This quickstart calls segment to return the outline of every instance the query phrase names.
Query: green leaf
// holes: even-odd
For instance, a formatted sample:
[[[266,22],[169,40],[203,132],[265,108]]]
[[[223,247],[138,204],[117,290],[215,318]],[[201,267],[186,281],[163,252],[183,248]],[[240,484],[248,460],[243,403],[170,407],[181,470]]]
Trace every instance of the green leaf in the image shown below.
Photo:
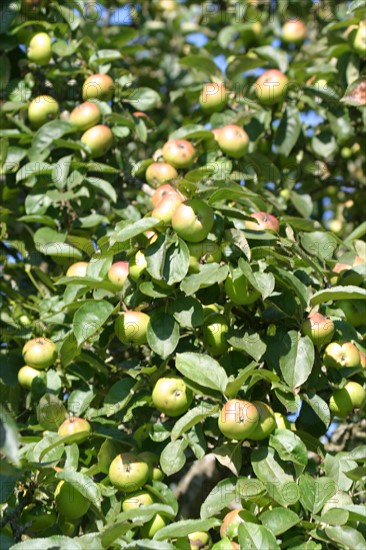
[[[204,317],[203,308],[200,302],[194,298],[190,296],[186,296],[178,298],[169,304],[169,311],[174,317],[181,327],[190,328],[197,327],[202,325],[204,321]]]
[[[220,481],[211,491],[202,504],[200,510],[200,515],[201,519],[205,519],[215,515],[230,504],[237,496],[237,490],[236,485],[237,481],[235,477],[231,477]]]
[[[341,300],[345,299],[349,300],[358,299],[366,300],[366,290],[356,286],[349,285],[347,286],[337,286],[327,289],[318,291],[314,294],[310,300],[311,305],[317,305],[321,303],[337,300]]]
[[[225,370],[221,367],[217,361],[207,355],[190,352],[177,354],[175,366],[178,371],[184,376],[198,384],[224,393],[227,383],[227,376]]]
[[[30,160],[37,160],[38,156],[52,144],[56,140],[60,138],[66,134],[74,131],[74,127],[69,122],[58,120],[54,120],[43,125],[37,132],[34,137],[31,148],[28,153]]]
[[[270,510],[267,510],[260,515],[260,519],[264,526],[276,536],[277,536],[287,531],[292,527],[300,522],[299,516],[294,512],[285,508],[278,507]]]
[[[274,142],[276,153],[281,155],[288,156],[296,144],[301,132],[301,123],[298,109],[288,105],[281,119],[281,121],[276,131]]]
[[[123,242],[131,239],[151,229],[160,223],[160,221],[154,218],[148,217],[149,218],[144,218],[135,222],[123,222],[116,227],[116,231],[111,235],[110,240],[110,246],[118,242]],[[120,228],[121,224],[123,226]]]
[[[347,525],[327,527],[326,526],[325,531],[328,537],[334,542],[341,547],[354,550],[364,550],[366,546],[366,540],[359,531],[354,528]]]
[[[313,202],[309,194],[300,194],[291,189],[290,194],[290,199],[292,203],[296,209],[302,216],[306,218],[310,216],[313,210]]]
[[[308,336],[302,337],[295,331],[290,331],[284,338],[282,342],[282,347],[279,365],[285,381],[292,388],[296,388],[302,385],[308,378],[312,370],[314,362],[314,345]]]
[[[349,472],[356,468],[357,464],[354,460],[349,459],[345,453],[339,453],[335,455],[328,453],[325,458],[324,463],[324,472],[328,477],[333,479],[337,486],[338,490],[348,491],[352,486],[352,481],[347,474]]]
[[[190,55],[180,59],[180,64],[187,66],[194,69],[205,73],[209,76],[214,75],[222,75],[221,71],[210,57],[206,57],[202,55]]]
[[[157,107],[160,102],[160,97],[158,93],[154,90],[150,88],[145,87],[141,87],[131,91],[127,99],[123,97],[123,101],[131,104],[134,109],[141,111],[147,111],[156,107]]]
[[[73,323],[73,329],[77,342],[78,346],[80,346],[103,327],[104,324],[110,316],[114,308],[109,302],[103,301],[98,302],[93,300],[86,303],[78,309],[74,316]]]
[[[46,162],[30,162],[21,167],[21,168],[16,175],[16,182],[24,181],[23,180],[34,176],[51,175],[54,169],[52,165]]]
[[[329,131],[326,130],[313,137],[311,142],[313,150],[315,154],[325,159],[328,159],[332,157],[338,148],[337,142],[333,134]]]
[[[319,258],[319,257],[325,260],[330,260],[333,256],[338,244],[337,240],[333,234],[329,232],[316,231],[312,232],[305,233],[301,235],[301,243],[305,250],[310,254]]]
[[[9,412],[0,404],[0,432],[1,436],[0,441],[0,448],[3,454],[8,457],[10,461],[14,463],[15,465],[19,465],[18,450],[18,445],[19,439],[17,426],[15,420],[11,416]]]
[[[85,412],[90,404],[94,398],[96,394],[93,390],[84,391],[77,389],[70,393],[68,400],[68,411],[72,413],[72,415],[79,417]]]
[[[172,315],[161,311],[157,311],[150,317],[150,321],[147,330],[147,341],[152,350],[164,359],[172,354],[178,344],[180,335],[179,326]]]
[[[208,531],[214,527],[218,527],[221,523],[221,521],[215,518],[208,519],[203,519],[183,520],[173,523],[162,528],[158,530],[154,536],[154,540],[163,540],[169,538],[177,538],[184,537],[194,532],[201,531]]]
[[[209,404],[202,401],[200,405],[191,409],[185,414],[180,418],[176,422],[171,432],[171,437],[172,441],[176,440],[184,433],[188,431],[195,425],[210,416],[217,413],[219,409],[218,405],[213,406]]]
[[[302,471],[308,463],[308,452],[306,446],[300,438],[290,430],[285,429],[281,429],[270,435],[270,446],[275,449],[282,460],[286,461],[290,461],[300,466]]]
[[[61,471],[56,473],[56,478],[63,480],[69,483],[79,492],[90,502],[99,509],[101,505],[101,492],[99,486],[89,477],[79,472],[65,469]]]
[[[244,331],[230,331],[230,336],[228,339],[228,343],[238,350],[245,351],[249,355],[256,361],[259,361],[266,351],[267,347],[265,343],[261,340],[260,335],[252,330],[248,330]]]
[[[186,457],[184,452],[189,443],[185,440],[181,439],[181,440],[172,441],[165,447],[160,456],[160,464],[162,469],[165,474],[169,476],[180,471],[183,467],[186,461]]]
[[[55,535],[45,538],[32,538],[16,544],[12,546],[12,550],[33,550],[36,548],[39,550],[82,550],[83,547],[77,542],[77,539],[70,538],[65,536]],[[87,548],[90,548],[89,544]]]
[[[180,286],[181,290],[187,295],[189,296],[197,292],[201,288],[206,288],[216,283],[220,283],[226,279],[229,271],[227,265],[217,267],[217,264],[213,263],[214,264],[208,264],[202,265],[199,273],[187,276],[181,283]]]
[[[266,527],[248,522],[239,524],[238,530],[238,538],[240,547],[249,550],[280,550],[280,546],[278,545],[274,536]]]
[[[303,474],[300,478],[299,482],[300,500],[304,508],[310,512],[316,514],[322,509],[324,505],[337,491],[337,486],[334,480],[328,477],[315,478],[307,474]]]
[[[254,52],[264,59],[268,60],[271,64],[275,64],[279,68],[281,72],[286,72],[288,67],[288,56],[286,52],[278,48],[270,46],[260,46],[262,47],[255,48]]]

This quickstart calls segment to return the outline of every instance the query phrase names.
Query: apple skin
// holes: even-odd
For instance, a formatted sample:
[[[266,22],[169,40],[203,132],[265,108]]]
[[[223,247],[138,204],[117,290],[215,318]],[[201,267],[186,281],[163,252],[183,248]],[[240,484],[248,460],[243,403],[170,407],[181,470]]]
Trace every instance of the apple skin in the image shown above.
[[[354,327],[358,327],[366,324],[366,300],[340,300],[337,304],[344,313],[347,321]]]
[[[222,256],[222,252],[220,246],[215,242],[207,239],[198,243],[188,243],[188,248],[190,253],[189,264],[189,271],[192,273],[198,273],[200,270],[201,263],[220,263]]]
[[[51,366],[57,360],[57,349],[55,343],[48,339],[43,337],[37,337],[27,342],[24,346],[22,352],[26,365],[35,368],[33,369],[44,370]]]
[[[177,193],[169,193],[164,196],[157,206],[153,209],[151,213],[152,217],[156,218],[167,224],[171,223],[173,214],[178,207],[183,201],[182,197]]]
[[[140,534],[141,538],[150,539],[155,535],[155,533],[167,525],[167,521],[161,514],[157,514],[152,518],[140,528]]]
[[[287,43],[291,43],[298,44],[302,43],[306,37],[307,33],[307,28],[305,24],[300,20],[289,20],[283,25],[282,30],[282,38],[283,42]]]
[[[85,419],[73,416],[71,416],[63,422],[58,429],[58,435],[63,436],[77,436],[74,441],[80,443],[86,440],[89,436],[91,432],[91,426],[89,422]]]
[[[249,438],[253,440],[258,441],[266,438],[275,430],[277,425],[273,410],[270,406],[263,402],[257,401],[252,402],[256,406],[259,416],[259,421],[253,432],[250,434]]]
[[[66,273],[67,278],[68,277],[85,277],[86,275],[87,270],[88,266],[88,262],[76,262],[69,267]]]
[[[179,205],[177,209],[174,212],[172,218],[172,225],[175,232],[183,239],[189,242],[197,243],[206,239],[214,224],[214,213],[211,207],[206,203],[198,199],[189,199]]]
[[[56,508],[61,515],[71,520],[79,519],[86,514],[90,506],[90,501],[85,498],[72,484],[62,480],[57,486],[54,494],[55,498]]]
[[[97,104],[89,101],[87,101],[74,108],[69,117],[69,121],[77,130],[81,131],[85,131],[90,128],[96,125],[100,122],[101,117],[101,113],[100,109]]]
[[[213,313],[207,317],[203,330],[203,338],[204,346],[207,352],[213,355],[220,355],[226,352],[228,348],[228,344],[226,339],[226,335],[229,329],[225,316],[219,313]]]
[[[189,167],[193,162],[196,155],[196,151],[192,144],[189,141],[181,139],[174,139],[166,142],[163,147],[162,150],[163,157],[165,162],[171,165],[175,168],[180,169]]]
[[[211,550],[240,550],[239,544],[234,541],[230,541],[229,538],[225,537],[219,541],[214,544],[211,548]]]
[[[147,329],[150,318],[147,314],[137,311],[128,311],[121,314],[116,321],[115,326],[115,331],[119,340],[126,345],[132,344],[139,345],[147,344]]]
[[[147,168],[145,176],[148,183],[153,186],[157,186],[175,179],[178,177],[178,173],[176,169],[171,165],[165,162],[154,162]]]
[[[203,111],[209,113],[218,112],[222,111],[225,107],[227,102],[226,97],[226,89],[224,84],[212,83],[207,83],[203,85],[203,87],[199,99],[199,103]]]
[[[112,484],[119,489],[127,493],[131,493],[135,492],[145,485],[148,480],[149,474],[149,465],[139,457],[131,453],[123,453],[116,456],[112,462],[109,469],[109,478]]]
[[[276,104],[285,98],[285,93],[288,82],[288,78],[280,71],[276,69],[270,69],[261,75],[257,80],[255,86],[255,91],[258,101],[265,106],[271,106]]]
[[[243,128],[233,124],[222,127],[217,136],[217,141],[221,150],[225,153],[230,157],[235,158],[240,158],[244,156],[247,151],[249,143],[249,137]]]
[[[33,99],[28,108],[28,118],[33,128],[36,129],[40,128],[42,125],[58,117],[59,113],[59,105],[57,101],[50,96],[46,95],[42,95],[37,97]]]
[[[266,231],[264,230],[278,232],[280,227],[279,224],[278,219],[274,216],[265,212],[255,212],[249,215],[256,220],[252,222],[249,220],[245,220],[245,228],[250,230],[257,231]]]
[[[357,347],[353,343],[349,342],[331,342],[325,349],[323,356],[323,361],[325,366],[329,368],[334,368],[338,369],[343,368],[354,368],[360,366],[361,359],[360,358],[360,354]]]
[[[343,418],[347,417],[352,412],[354,408],[361,409],[364,407],[366,399],[366,392],[362,385],[353,381],[349,381],[342,389],[335,390],[329,401],[329,410],[336,416]]]
[[[241,523],[247,522],[254,523],[258,523],[258,521],[254,514],[249,511],[245,509],[236,509],[227,513],[222,522],[220,529],[220,534],[221,538],[227,537],[230,539],[238,537],[238,528]]]
[[[359,26],[355,32],[351,34],[351,44],[353,49],[361,56],[365,56],[366,54],[366,25],[361,22]]]
[[[291,430],[291,424],[287,418],[282,414],[278,412],[275,412],[274,415],[275,420],[276,424],[276,429],[282,430],[283,429]]]
[[[137,251],[137,252],[132,260],[130,260],[129,267],[129,275],[133,281],[138,282],[142,276],[145,272],[147,267],[147,262],[144,254],[141,250]]]
[[[259,421],[259,416],[257,408],[254,404],[244,400],[234,399],[227,401],[219,415],[218,427],[223,434],[230,439],[243,440],[250,436],[256,427]]]
[[[96,158],[100,157],[104,155],[109,151],[113,144],[113,136],[112,132],[109,127],[102,124],[94,126],[85,131],[81,138],[81,142],[88,146],[90,149],[92,158]]]
[[[129,495],[122,500],[122,512],[126,512],[130,510],[139,508],[153,504],[155,501],[152,495],[148,491],[142,490]]]
[[[142,451],[138,456],[144,460],[148,464],[149,468],[149,481],[155,480],[156,481],[162,481],[164,477],[164,474],[160,468],[159,457],[154,453],[150,451]]]
[[[41,32],[34,35],[31,39],[28,46],[27,51],[27,55],[29,60],[33,61],[39,65],[43,66],[48,64],[52,56],[52,44],[51,39],[48,34],[44,32]]]
[[[27,523],[31,522],[31,525],[27,528],[25,532],[31,535],[45,530],[51,527],[55,524],[57,519],[57,515],[54,510],[50,510],[43,506],[39,506],[31,505],[26,507],[25,507],[21,515],[21,523]]]
[[[112,99],[114,92],[114,83],[112,79],[109,75],[103,74],[94,74],[87,78],[83,85],[82,92],[82,96],[84,101],[91,99],[98,99],[104,101],[109,101]]]
[[[178,195],[183,197],[174,187],[167,183],[165,183],[157,188],[154,192],[152,196],[152,202],[154,207],[158,206],[165,197],[169,195]]]
[[[21,367],[17,374],[19,384],[26,389],[31,389],[34,383],[35,385],[38,381],[40,383],[44,382],[44,377],[42,372],[27,365]]]
[[[329,342],[332,339],[335,329],[333,321],[329,318],[317,312],[310,314],[304,322],[302,326],[303,333],[311,339],[313,343],[319,346]]]
[[[129,273],[129,263],[126,261],[120,261],[112,264],[108,271],[108,279],[115,285],[119,288],[123,288],[124,284],[128,277]]]
[[[154,405],[160,412],[172,417],[180,416],[187,411],[193,399],[193,395],[191,391],[180,377],[173,375],[161,378],[156,383],[152,392],[152,400]]]
[[[251,286],[249,282],[240,269],[235,269],[233,275],[233,276],[229,274],[225,281],[225,291],[227,295],[231,302],[237,305],[250,305],[257,301],[261,297],[260,292],[255,289]]]
[[[189,534],[188,536],[179,538],[178,539],[175,544],[175,548],[182,550],[207,550],[211,547],[212,541],[210,535],[206,532],[202,531],[198,531]]]

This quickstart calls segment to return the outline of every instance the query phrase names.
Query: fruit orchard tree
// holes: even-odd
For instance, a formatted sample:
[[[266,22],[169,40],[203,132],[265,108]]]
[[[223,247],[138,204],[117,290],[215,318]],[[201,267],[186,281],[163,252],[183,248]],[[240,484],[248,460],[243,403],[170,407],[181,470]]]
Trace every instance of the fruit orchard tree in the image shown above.
[[[0,548],[4,550],[64,549],[286,549],[290,550],[357,549],[366,548],[364,475],[366,464],[365,426],[366,310],[365,270],[366,136],[366,32],[363,1],[241,1],[141,0],[138,4],[120,0],[2,0],[0,8],[1,106],[1,308],[0,429],[1,493]]]

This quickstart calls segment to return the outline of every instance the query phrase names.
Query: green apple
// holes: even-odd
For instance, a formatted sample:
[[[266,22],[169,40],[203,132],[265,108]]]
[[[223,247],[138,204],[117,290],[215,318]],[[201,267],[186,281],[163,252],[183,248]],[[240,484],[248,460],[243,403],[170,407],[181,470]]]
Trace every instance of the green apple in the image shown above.
[[[257,221],[253,221],[245,220],[245,228],[254,231],[269,231],[278,232],[280,227],[277,218],[271,214],[264,212],[255,212],[249,215]]]
[[[305,24],[300,20],[289,20],[285,22],[282,28],[282,38],[283,42],[287,43],[291,43],[298,44],[302,43],[306,37],[307,33],[307,28]]]
[[[175,544],[175,548],[182,550],[208,550],[211,546],[212,543],[210,535],[204,531],[199,531],[188,534],[186,537],[178,538]]]
[[[356,328],[360,326],[366,325],[366,300],[342,300],[338,301],[337,305],[342,309],[345,315],[347,321]]]
[[[52,44],[50,36],[46,32],[41,32],[34,35],[33,36],[30,41],[27,50],[27,55],[30,60],[33,61],[39,65],[47,65],[52,57]]]
[[[212,263],[216,262],[218,263],[221,261],[222,255],[221,247],[214,241],[206,239],[198,243],[188,243],[188,248],[190,253],[189,264],[189,271],[193,273],[199,273],[201,264],[206,263]]]
[[[129,274],[132,280],[136,282],[140,280],[142,276],[145,272],[147,267],[147,262],[144,254],[141,250],[137,251],[137,252],[132,260],[130,260],[129,267]]]
[[[130,510],[139,508],[153,504],[155,501],[152,495],[148,491],[142,490],[126,496],[122,501],[122,509],[124,513]]]
[[[147,168],[145,176],[148,183],[153,186],[157,186],[170,181],[178,177],[178,173],[176,169],[171,165],[165,162],[154,162]]]
[[[54,510],[46,508],[47,507],[40,505],[32,504],[25,507],[21,515],[20,520],[22,524],[30,523],[30,525],[25,532],[30,535],[43,531],[50,528],[56,523],[57,516]]]
[[[274,413],[270,406],[263,402],[257,401],[252,402],[256,407],[258,412],[259,418],[258,424],[250,435],[249,438],[256,441],[264,439],[270,435],[275,429],[277,425]]]
[[[81,138],[81,142],[88,146],[90,150],[92,158],[96,158],[100,157],[104,155],[109,151],[113,144],[113,136],[112,132],[109,127],[102,124],[94,126],[85,131]]]
[[[22,352],[26,365],[41,370],[47,369],[49,367],[57,360],[57,349],[55,343],[48,339],[43,337],[39,337],[29,340],[24,346]]]
[[[225,291],[227,295],[231,302],[237,305],[248,305],[252,304],[258,300],[261,296],[260,292],[253,288],[250,284],[248,280],[239,268],[238,268],[233,271],[233,275],[229,274],[225,281]]]
[[[352,412],[354,408],[358,409],[362,409],[366,400],[366,392],[362,385],[353,381],[348,381],[346,385],[341,389],[335,390],[329,401],[329,410],[336,416],[343,418],[347,417]]]
[[[149,469],[149,480],[161,481],[164,477],[164,473],[162,471],[160,467],[159,458],[156,454],[150,451],[144,451],[138,454],[144,461],[148,463]]]
[[[108,279],[115,285],[119,288],[123,288],[124,284],[128,277],[129,273],[129,263],[126,261],[120,261],[112,264],[108,271]]]
[[[112,484],[120,490],[129,493],[135,492],[145,485],[149,477],[149,466],[142,458],[132,453],[122,453],[115,457],[110,466],[109,471],[109,478]]]
[[[60,426],[58,430],[58,435],[63,436],[76,436],[72,441],[80,443],[86,440],[89,436],[91,432],[91,427],[88,421],[82,418],[74,416],[69,416]]]
[[[45,380],[44,373],[27,365],[21,367],[18,373],[18,381],[21,386],[26,389],[31,389],[36,383],[42,384]]]
[[[219,416],[218,427],[223,434],[230,439],[234,439],[239,441],[248,438],[255,429],[259,421],[259,416],[257,408],[254,404],[244,400],[237,399],[233,399],[228,401],[222,408]]]
[[[227,93],[224,84],[220,84],[211,82],[204,84],[199,98],[199,103],[201,107],[205,112],[209,113],[218,112],[222,111],[225,107],[227,102],[226,95]]]
[[[255,86],[255,92],[258,100],[262,105],[271,106],[285,99],[286,97],[286,90],[288,83],[288,78],[280,71],[276,69],[269,69],[257,79]]]
[[[204,201],[197,199],[190,199],[180,204],[173,213],[172,220],[172,225],[175,232],[183,239],[189,242],[196,243],[205,240],[214,225],[214,213],[211,207]]]
[[[84,101],[91,99],[98,99],[104,101],[109,101],[112,99],[114,92],[114,83],[111,77],[105,74],[94,74],[89,77],[85,80],[82,90],[82,96]]]
[[[304,322],[302,326],[303,333],[311,339],[313,343],[320,346],[328,342],[332,339],[335,329],[333,321],[329,318],[317,312],[310,314]]]
[[[88,101],[81,104],[74,108],[69,117],[69,121],[76,129],[80,131],[84,131],[96,125],[100,122],[101,116],[101,111],[97,104],[89,101]]]
[[[180,377],[173,375],[161,378],[155,384],[152,394],[153,405],[161,412],[168,416],[175,417],[184,414],[188,409],[193,399],[193,395],[191,391]]]
[[[323,515],[331,509],[338,508],[342,508],[345,506],[353,505],[353,501],[349,494],[341,490],[338,490],[324,505],[320,515]]]
[[[224,537],[224,538],[217,542],[212,546],[211,550],[240,550],[239,544],[234,541],[230,541],[230,539],[226,537]]]
[[[230,157],[235,158],[240,158],[244,156],[247,151],[249,143],[249,137],[243,128],[233,124],[222,127],[219,132],[217,137],[217,141],[221,150]]]
[[[352,48],[361,56],[366,56],[366,24],[361,20],[359,27],[350,35]]]
[[[115,324],[115,331],[117,336],[121,342],[127,345],[131,344],[140,345],[147,343],[147,329],[150,318],[147,314],[137,311],[128,311],[119,315],[119,316]]]
[[[140,534],[141,538],[146,539],[152,539],[157,531],[158,531],[167,525],[167,521],[164,516],[160,515],[161,514],[156,514],[153,518],[143,525],[140,530]]]
[[[259,523],[255,515],[249,511],[245,509],[235,509],[226,514],[221,525],[220,530],[220,534],[221,538],[228,537],[229,539],[238,538],[238,528],[241,523],[249,522],[252,523]]]
[[[59,105],[57,101],[50,96],[46,95],[42,95],[37,97],[33,99],[28,108],[28,118],[33,128],[38,129],[44,124],[58,117],[59,113]]]
[[[229,329],[225,316],[219,313],[213,313],[206,318],[203,330],[203,340],[204,346],[207,352],[214,355],[220,355],[226,352],[228,348],[228,344],[226,339],[226,335]]]
[[[277,429],[284,429],[291,430],[291,424],[287,418],[282,414],[278,412],[275,412],[274,415]]]
[[[349,342],[331,342],[326,348],[323,355],[323,361],[325,366],[327,367],[340,369],[345,367],[350,368],[354,368],[360,366],[360,354],[357,347],[353,343]]]
[[[59,483],[56,488],[54,497],[57,510],[64,517],[71,520],[79,519],[86,514],[90,506],[90,501],[71,484],[62,480]]]
[[[162,150],[164,161],[171,165],[175,168],[180,169],[189,167],[193,162],[196,155],[196,151],[192,144],[188,141],[183,139],[172,139],[165,143]]]
[[[182,202],[182,197],[177,193],[168,193],[151,212],[152,217],[156,218],[160,220],[166,224],[170,223],[173,215],[175,211]]]

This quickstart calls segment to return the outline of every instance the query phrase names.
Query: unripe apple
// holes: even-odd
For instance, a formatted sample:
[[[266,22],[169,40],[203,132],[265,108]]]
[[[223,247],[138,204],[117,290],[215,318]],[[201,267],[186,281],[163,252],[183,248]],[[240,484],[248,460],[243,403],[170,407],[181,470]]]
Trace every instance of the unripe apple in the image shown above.
[[[65,517],[71,520],[79,519],[86,514],[90,506],[90,501],[85,498],[72,484],[61,480],[57,486],[55,492],[55,501],[58,512]]]
[[[218,427],[223,434],[230,439],[243,440],[250,436],[256,427],[259,421],[259,416],[257,408],[254,404],[244,400],[237,399],[233,399],[228,401],[222,408],[219,416]]]
[[[221,132],[221,129],[223,128],[214,128],[212,129],[211,130],[211,131],[213,134],[215,141],[217,141],[218,143],[219,136]]]
[[[303,333],[311,339],[313,343],[320,346],[328,342],[332,339],[335,329],[333,321],[329,318],[317,312],[310,314],[304,322],[302,326]]]
[[[284,429],[291,430],[291,424],[287,418],[282,414],[278,412],[275,412],[274,415],[277,429]]]
[[[335,415],[341,418],[345,418],[352,412],[354,408],[359,409],[363,408],[366,400],[366,390],[358,383],[350,380],[342,389],[335,390],[329,401],[329,410]]]
[[[33,99],[29,106],[28,111],[28,118],[33,128],[38,129],[44,124],[58,117],[59,113],[59,105],[57,101],[50,96],[46,95],[42,95],[37,97]]]
[[[183,200],[179,193],[169,193],[164,196],[157,206],[153,209],[151,213],[152,217],[156,218],[162,221],[163,223],[168,224],[172,221],[172,217],[177,207],[181,204]]]
[[[212,546],[211,550],[240,550],[239,544],[234,541],[230,541],[228,537],[224,537],[224,538],[217,542]]]
[[[341,490],[338,490],[324,505],[320,515],[323,515],[331,509],[336,508],[342,508],[345,506],[353,505],[353,501],[349,494]]]
[[[118,338],[121,342],[127,345],[131,344],[140,345],[147,343],[147,329],[150,318],[147,314],[137,311],[128,311],[121,314],[118,318],[115,324],[115,331]]]
[[[176,195],[176,194],[180,195],[179,191],[175,189],[171,184],[165,183],[157,188],[154,192],[151,199],[154,207],[158,206],[161,203],[162,199],[171,194]]]
[[[48,339],[41,337],[33,338],[25,344],[22,351],[23,357],[27,365],[35,369],[44,370],[51,366],[57,360],[57,349],[55,343]]]
[[[208,240],[207,239],[198,243],[188,243],[189,253],[190,251],[189,266],[189,271],[193,273],[199,273],[201,264],[206,263],[212,263],[216,262],[218,263],[221,261],[222,255],[221,247],[214,241]]]
[[[18,381],[21,386],[26,389],[32,389],[33,384],[40,383],[44,382],[44,376],[42,372],[27,365],[21,367],[17,374]]]
[[[155,533],[167,525],[167,520],[161,514],[156,514],[153,518],[143,525],[140,530],[140,534],[141,538],[145,538],[152,539]]]
[[[263,212],[255,212],[249,215],[257,221],[245,220],[245,228],[250,230],[257,231],[271,231],[278,232],[280,227],[278,220],[274,215]]]
[[[87,439],[91,432],[91,427],[88,421],[82,418],[74,416],[69,416],[60,426],[58,430],[58,435],[63,436],[77,436],[73,441],[80,443]]]
[[[243,128],[233,124],[222,127],[217,136],[217,141],[221,150],[229,156],[233,158],[240,158],[244,156],[247,151],[249,143],[249,137]]]
[[[220,534],[221,538],[228,537],[229,539],[238,538],[238,528],[241,523],[249,522],[252,523],[259,523],[255,515],[249,511],[245,509],[236,509],[227,513],[222,522],[220,529]]]
[[[341,343],[343,342],[331,342],[326,348],[323,355],[323,362],[326,367],[341,369],[339,368],[354,368],[360,366],[360,354],[357,347],[353,343],[349,342]]]
[[[213,83],[204,83],[199,99],[199,103],[202,109],[208,113],[219,112],[223,110],[227,103],[226,98],[226,89],[224,84]]]
[[[229,274],[225,281],[225,291],[227,295],[231,302],[237,305],[251,305],[261,297],[260,292],[253,288],[250,284],[248,280],[244,275],[240,269],[235,269],[232,275]]]
[[[147,266],[147,262],[144,254],[141,250],[137,251],[137,252],[132,260],[130,260],[129,267],[129,275],[133,281],[138,282],[146,270]]]
[[[168,163],[174,167],[179,169],[188,167],[192,164],[194,160],[196,155],[196,151],[192,144],[188,141],[183,139],[173,139],[166,142],[163,147],[162,150],[164,161]]]
[[[89,77],[85,80],[82,90],[82,96],[84,101],[91,99],[98,99],[102,101],[109,101],[112,99],[114,92],[114,83],[112,79],[109,75],[103,74],[94,74]]]
[[[271,407],[265,403],[260,401],[255,401],[252,403],[256,406],[259,416],[259,420],[257,425],[254,430],[250,435],[249,438],[256,441],[264,439],[272,433],[276,427],[276,420],[273,411]]]
[[[51,527],[56,523],[57,517],[55,511],[49,509],[44,506],[35,505],[31,505],[25,507],[21,515],[20,520],[22,524],[28,523],[31,524],[27,528],[25,532],[29,535],[37,534]]]
[[[359,349],[360,359],[360,363],[363,369],[364,368],[365,370],[366,366],[366,355],[360,350]]]
[[[366,56],[366,26],[364,22],[360,22],[360,24],[358,28],[355,32],[351,34],[351,44],[353,49],[361,56]]]
[[[39,65],[47,65],[52,57],[52,44],[51,39],[48,34],[44,32],[41,32],[34,35],[31,39],[28,46],[27,51],[27,55],[30,60],[33,61]]]
[[[188,409],[193,399],[193,395],[191,391],[180,377],[173,375],[161,378],[155,384],[152,394],[152,400],[155,407],[161,412],[168,416],[175,417],[184,414]]]
[[[202,531],[199,531],[188,534],[188,536],[184,537],[178,539],[175,544],[175,548],[182,550],[208,550],[211,546],[212,543],[210,535],[206,532]]]
[[[149,451],[145,451],[138,454],[139,457],[143,459],[148,464],[149,468],[149,480],[161,481],[164,477],[164,473],[162,471],[160,467],[159,458],[155,453]]]
[[[153,186],[157,186],[170,181],[178,177],[178,173],[175,168],[171,165],[165,162],[154,162],[147,168],[145,176],[148,183]]]
[[[264,105],[271,106],[286,98],[286,88],[288,84],[288,78],[280,71],[276,69],[270,69],[261,75],[257,80],[255,86],[255,91],[258,101]]]
[[[149,469],[148,464],[139,457],[131,453],[123,453],[116,456],[112,462],[109,469],[109,478],[112,484],[119,489],[127,493],[132,493],[140,489],[147,482],[149,475]]]
[[[178,236],[187,241],[196,243],[206,239],[214,224],[214,213],[211,207],[204,201],[197,199],[190,199],[180,204],[174,212],[172,218],[172,225],[174,230],[178,235]]]
[[[203,340],[206,351],[211,354],[216,355],[220,355],[226,352],[228,348],[228,344],[226,339],[226,335],[229,329],[225,316],[219,313],[214,313],[207,317],[203,330]]]
[[[101,124],[89,128],[81,137],[81,142],[88,146],[90,149],[92,158],[97,158],[102,156],[106,154],[112,146],[113,142],[113,136],[112,132],[108,126]]]
[[[153,504],[155,501],[152,495],[148,491],[142,490],[126,496],[122,501],[122,508],[123,512],[127,512],[129,510],[136,509]]]
[[[108,278],[112,283],[120,288],[123,288],[124,284],[128,277],[129,273],[129,263],[126,261],[119,261],[112,264],[108,271]]]
[[[353,327],[357,327],[362,326],[366,324],[366,300],[340,300],[337,304],[343,311],[347,320]]]
[[[289,20],[283,25],[282,30],[282,40],[287,43],[291,43],[298,44],[304,41],[306,37],[307,32],[307,28],[305,24],[300,20]]]
[[[87,270],[88,266],[88,262],[76,262],[69,267],[66,273],[67,278],[68,277],[85,277],[86,275]]]
[[[81,104],[74,108],[70,115],[69,120],[72,125],[79,131],[84,131],[98,124],[101,118],[101,113],[100,109],[97,104],[89,101]]]

